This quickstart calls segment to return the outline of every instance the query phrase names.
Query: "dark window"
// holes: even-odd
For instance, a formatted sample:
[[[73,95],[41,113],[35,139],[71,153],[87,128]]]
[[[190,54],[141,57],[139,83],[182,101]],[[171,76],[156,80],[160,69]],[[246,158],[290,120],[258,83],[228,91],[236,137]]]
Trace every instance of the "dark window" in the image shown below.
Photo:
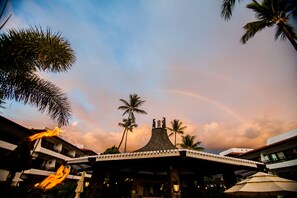
[[[42,140],[41,145],[43,148],[48,148],[46,149],[54,150],[54,146],[55,144],[46,140]]]
[[[69,151],[67,149],[63,148],[62,148],[61,154],[65,155],[69,155],[68,154]]]

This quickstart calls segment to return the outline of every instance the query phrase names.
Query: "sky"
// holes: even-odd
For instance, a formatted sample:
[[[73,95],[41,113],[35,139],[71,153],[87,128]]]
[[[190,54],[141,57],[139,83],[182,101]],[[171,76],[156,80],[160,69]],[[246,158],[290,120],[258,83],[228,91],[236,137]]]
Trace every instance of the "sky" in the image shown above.
[[[72,117],[60,137],[74,144],[80,144],[99,153],[119,143],[124,129],[117,125],[123,118],[123,111],[117,109],[122,105],[120,98],[128,100],[130,94],[137,94],[145,102],[140,108],[146,111],[148,115],[136,114],[137,127],[128,136],[127,150],[132,151],[143,147],[150,139],[153,119],[160,120],[165,116],[168,127],[173,119],[179,119],[186,127],[185,134],[195,135],[207,152],[215,153],[232,147],[255,148],[265,145],[267,139],[290,130],[297,128],[297,77],[297,53],[288,41],[274,41],[274,28],[263,30],[244,45],[240,43],[244,25],[255,19],[253,13],[245,8],[245,2],[236,5],[231,21],[224,21],[220,15],[221,1],[173,0],[91,0],[87,1],[75,0],[25,0],[10,0],[5,15],[12,13],[12,16],[2,32],[12,28],[24,28],[39,26],[44,29],[48,28],[68,39],[76,56],[76,61],[67,73],[39,73],[42,77],[56,84],[68,96],[72,109]],[[39,112],[36,108],[13,101],[7,101],[5,107],[1,112],[3,116],[28,128],[54,128],[57,124],[46,115]],[[177,136],[177,142],[181,143],[181,136]]]

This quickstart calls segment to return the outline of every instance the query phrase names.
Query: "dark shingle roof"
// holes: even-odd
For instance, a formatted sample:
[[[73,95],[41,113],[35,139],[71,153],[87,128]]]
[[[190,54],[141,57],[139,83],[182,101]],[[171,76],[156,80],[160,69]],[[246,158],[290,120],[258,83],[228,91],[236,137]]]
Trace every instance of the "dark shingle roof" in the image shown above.
[[[133,152],[151,151],[164,150],[169,150],[178,148],[174,146],[171,142],[168,137],[166,128],[153,128],[152,131],[152,135],[148,143],[143,147]]]

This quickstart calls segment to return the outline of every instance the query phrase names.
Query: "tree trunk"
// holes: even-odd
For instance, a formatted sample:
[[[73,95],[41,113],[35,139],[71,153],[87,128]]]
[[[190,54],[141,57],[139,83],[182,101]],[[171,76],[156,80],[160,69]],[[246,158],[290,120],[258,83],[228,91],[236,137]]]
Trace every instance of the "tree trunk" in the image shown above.
[[[127,139],[128,131],[126,131],[125,145],[124,149],[124,153],[126,153]]]
[[[286,36],[289,40],[297,52],[297,43],[293,36],[292,36],[286,27],[283,23],[278,23],[277,25],[282,29]]]
[[[174,133],[175,135],[175,147],[176,145],[176,132]]]
[[[121,145],[122,145],[123,140],[125,136],[126,130],[127,132],[126,128],[125,128],[120,142],[118,148],[119,151]]]

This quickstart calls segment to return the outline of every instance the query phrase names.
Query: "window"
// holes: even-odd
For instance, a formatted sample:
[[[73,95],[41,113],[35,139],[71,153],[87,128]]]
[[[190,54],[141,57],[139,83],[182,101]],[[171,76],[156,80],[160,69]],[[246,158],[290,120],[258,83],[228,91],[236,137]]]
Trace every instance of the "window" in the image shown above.
[[[63,148],[62,148],[61,154],[65,155],[69,155],[68,154],[69,151],[67,149]]]
[[[270,155],[272,156],[271,157],[273,161],[277,161],[278,159],[277,155],[274,153]]]
[[[46,140],[42,140],[41,145],[43,148],[48,148],[46,149],[54,150],[54,143],[52,143]]]

